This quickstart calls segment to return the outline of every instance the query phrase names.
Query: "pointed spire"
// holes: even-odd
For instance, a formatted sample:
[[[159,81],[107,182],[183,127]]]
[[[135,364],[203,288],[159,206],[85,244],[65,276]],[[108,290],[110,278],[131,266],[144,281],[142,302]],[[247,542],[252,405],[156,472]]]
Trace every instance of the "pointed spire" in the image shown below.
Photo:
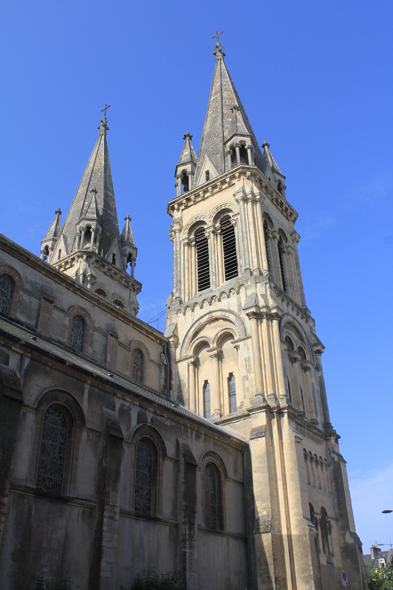
[[[201,185],[205,181],[202,174],[206,158],[210,159],[219,175],[227,171],[227,161],[225,157],[226,142],[236,135],[245,136],[245,140],[250,139],[254,151],[255,165],[262,167],[262,154],[236,89],[225,64],[221,43],[217,40],[215,52],[216,62],[205,121],[198,157],[195,186]]]
[[[100,223],[100,253],[105,257],[113,241],[120,237],[109,155],[106,134],[108,129],[106,116],[103,116],[99,129],[99,135],[77,191],[64,224],[62,235],[69,254],[77,248],[78,240],[78,232],[81,220],[85,217],[97,219]],[[54,260],[59,260],[55,253]]]
[[[61,218],[62,212],[60,208],[55,212],[55,217],[52,223],[47,232],[43,241],[55,239],[56,240],[58,239],[61,233]]]
[[[135,247],[135,242],[131,226],[131,222],[132,218],[128,214],[125,218],[126,223],[125,224],[123,230],[121,234],[121,245],[124,246],[131,246]]]
[[[182,137],[185,142],[179,161],[178,165],[183,165],[191,162],[195,164],[197,161],[197,157],[191,142],[193,136],[189,132],[185,132],[187,133]]]
[[[272,171],[278,173],[282,175],[282,173],[275,160],[270,151],[270,144],[265,140],[262,145],[262,147],[264,150],[263,157],[268,161]]]

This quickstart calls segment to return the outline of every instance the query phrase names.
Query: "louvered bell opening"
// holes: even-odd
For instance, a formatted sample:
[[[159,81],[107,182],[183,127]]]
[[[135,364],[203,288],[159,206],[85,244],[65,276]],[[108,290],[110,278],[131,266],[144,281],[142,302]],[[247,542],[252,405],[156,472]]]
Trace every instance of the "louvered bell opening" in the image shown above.
[[[221,220],[221,229],[223,246],[224,258],[225,281],[238,276],[238,266],[236,248],[236,241],[234,228],[232,224],[231,219],[228,217]]]
[[[202,291],[206,289],[210,288],[210,277],[209,258],[208,241],[205,235],[204,229],[195,235],[197,252],[197,264],[198,286],[198,291]]]

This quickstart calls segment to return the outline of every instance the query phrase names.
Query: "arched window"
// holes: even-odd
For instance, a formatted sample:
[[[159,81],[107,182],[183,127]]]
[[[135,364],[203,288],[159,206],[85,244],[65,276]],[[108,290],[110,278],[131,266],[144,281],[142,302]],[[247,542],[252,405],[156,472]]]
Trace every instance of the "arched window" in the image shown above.
[[[197,261],[197,271],[198,287],[198,291],[202,291],[206,289],[210,288],[210,277],[209,254],[208,240],[207,240],[204,229],[202,228],[196,231],[195,237],[196,241]]]
[[[231,160],[232,168],[236,166],[237,164],[237,158],[235,146],[230,148],[231,152]]]
[[[236,241],[234,228],[231,220],[229,216],[224,216],[220,222],[221,228],[222,239],[223,247],[224,259],[225,281],[238,276],[238,266],[236,248]]]
[[[122,309],[124,309],[124,305],[120,300],[116,300],[112,303],[114,303],[114,305]]]
[[[203,390],[203,409],[204,417],[209,419],[211,416],[210,394],[210,385],[208,381],[204,381]]]
[[[292,403],[292,398],[290,382],[289,378],[287,377],[288,393],[289,402]]]
[[[135,467],[135,479],[134,508],[135,512],[144,515],[153,515],[154,511],[156,484],[157,458],[158,456],[157,450],[154,444],[149,438],[144,437],[139,439],[136,446]]]
[[[287,292],[287,284],[285,271],[284,252],[284,243],[282,238],[281,235],[278,241],[278,248],[280,267],[281,277],[282,281],[282,285],[284,292]]]
[[[205,172],[205,180],[207,183],[210,179],[210,172],[211,171],[207,170]]]
[[[106,298],[106,294],[104,290],[102,289],[98,289],[94,292],[96,292],[96,294],[102,297]]]
[[[116,253],[113,253],[112,256],[112,264],[115,265],[116,265]]]
[[[92,234],[91,227],[87,227],[85,233],[83,243],[83,247],[86,248],[90,245],[92,237]]]
[[[75,349],[76,351],[81,352],[83,351],[84,340],[85,336],[86,328],[86,323],[83,317],[79,315],[75,315],[72,320],[71,343],[71,347]]]
[[[236,394],[236,390],[235,377],[232,372],[231,374],[230,372],[228,379],[228,387],[229,399],[230,413],[233,413],[237,411]]]
[[[206,493],[205,498],[206,527],[215,530],[222,530],[223,526],[222,521],[221,482],[221,478],[220,473],[217,467],[212,461],[206,464],[205,473],[205,488]]]
[[[7,316],[9,315],[13,292],[15,287],[15,283],[11,276],[7,274],[0,275],[0,314]]]
[[[189,191],[189,177],[186,171],[184,171],[182,172],[181,181],[183,192],[184,193],[185,193]]]
[[[241,145],[239,149],[240,161],[241,165],[242,164],[248,165],[248,156],[246,148],[244,145]]]
[[[64,471],[68,444],[70,436],[70,422],[64,410],[60,407],[54,406],[50,406],[44,414],[43,426],[41,440],[36,487],[40,490],[60,495],[62,490]]]
[[[266,218],[263,223],[264,235],[266,251],[267,260],[268,264],[268,269],[270,273],[271,271],[271,264],[269,246],[269,237],[268,233],[269,229],[267,221],[266,222]]]
[[[133,379],[142,383],[144,378],[144,358],[143,354],[141,350],[137,348],[137,349],[134,350],[133,355]]]

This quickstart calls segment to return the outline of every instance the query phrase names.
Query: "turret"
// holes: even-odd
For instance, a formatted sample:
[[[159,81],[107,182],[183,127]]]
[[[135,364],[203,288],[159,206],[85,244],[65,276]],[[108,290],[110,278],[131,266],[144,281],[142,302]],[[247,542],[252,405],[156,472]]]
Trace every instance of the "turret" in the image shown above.
[[[59,208],[55,213],[55,217],[44,238],[41,243],[41,258],[46,261],[47,259],[53,251],[58,241],[61,234],[61,216],[62,212]]]
[[[183,137],[185,143],[178,163],[175,170],[176,185],[175,183],[176,191],[176,196],[179,196],[183,193],[185,193],[194,188],[194,178],[197,160],[197,157],[191,142],[192,136],[188,131]]]

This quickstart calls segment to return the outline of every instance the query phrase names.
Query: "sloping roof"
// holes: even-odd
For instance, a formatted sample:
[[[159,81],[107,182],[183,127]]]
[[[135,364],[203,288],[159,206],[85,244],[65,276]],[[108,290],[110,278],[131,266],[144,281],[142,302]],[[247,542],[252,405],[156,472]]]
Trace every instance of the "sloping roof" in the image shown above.
[[[179,161],[178,165],[183,165],[191,162],[196,164],[197,160],[197,157],[191,142],[192,136],[187,132],[183,138],[185,142]]]
[[[224,143],[234,135],[249,135],[252,139],[255,151],[255,163],[262,171],[262,154],[247,116],[236,89],[225,64],[221,44],[216,43],[216,64],[208,104],[198,157],[198,162],[196,172],[196,187],[200,184],[201,170],[205,155],[209,156],[219,174],[226,172],[226,163],[224,149]]]
[[[124,245],[129,245],[135,247],[135,242],[131,226],[131,218],[128,214],[125,218],[126,222],[121,235],[121,244]]]
[[[66,240],[68,252],[70,251],[75,240],[77,224],[90,204],[96,207],[96,213],[100,218],[102,226],[102,235],[100,243],[100,248],[104,257],[107,253],[108,249],[115,239],[119,237],[119,230],[117,213],[112,178],[106,134],[108,129],[106,116],[102,118],[99,135],[66,219],[62,232]],[[91,202],[91,189],[96,189],[95,201]]]
[[[43,241],[50,240],[54,239],[57,240],[61,234],[61,221],[60,217],[61,215],[61,211],[59,208],[55,213],[55,217],[47,232]]]

